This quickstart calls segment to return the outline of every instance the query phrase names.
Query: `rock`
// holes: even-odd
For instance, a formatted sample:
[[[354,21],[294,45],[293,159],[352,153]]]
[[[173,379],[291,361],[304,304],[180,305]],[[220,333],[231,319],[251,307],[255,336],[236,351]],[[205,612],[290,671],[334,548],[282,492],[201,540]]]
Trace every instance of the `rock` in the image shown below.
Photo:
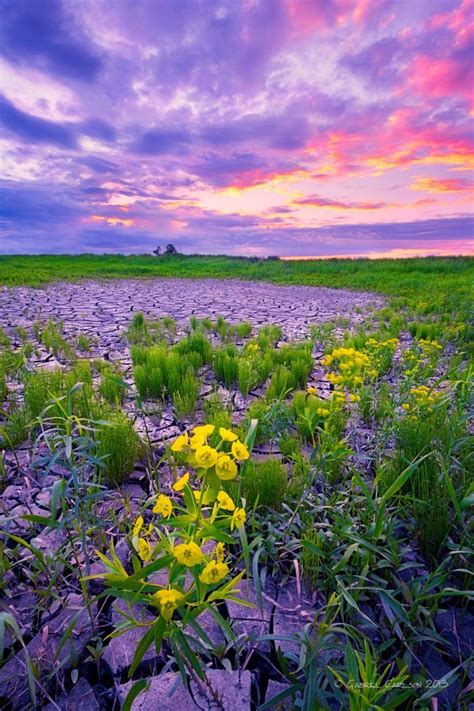
[[[278,587],[278,594],[273,619],[273,635],[292,636],[302,632],[305,624],[312,621],[317,610],[314,604],[310,591],[303,585],[298,586],[295,580],[291,579],[284,585]],[[280,648],[283,652],[292,652],[298,654],[300,646],[298,642],[284,639],[275,641],[275,646]]]
[[[36,667],[40,678],[59,668],[64,672],[70,667],[72,662],[78,659],[84,650],[89,639],[94,633],[88,611],[84,606],[81,595],[69,595],[65,608],[55,618],[48,622],[27,645],[28,653],[31,661]],[[24,652],[20,651],[5,664],[0,670],[0,708],[2,700],[9,700],[12,711],[28,709],[29,696],[27,675],[24,671],[26,662]],[[59,646],[68,627],[72,622],[74,626],[65,644],[58,650]],[[91,613],[96,616],[97,608],[94,603]]]
[[[127,484],[120,487],[120,492],[123,499],[127,499],[128,498],[141,500],[145,498],[145,493],[141,486],[137,484]]]
[[[433,682],[433,689],[437,683],[456,666],[448,664],[434,646],[424,642],[417,656],[424,670],[424,675]],[[435,695],[440,709],[454,709],[456,698],[461,690],[459,678],[446,687],[440,685],[438,691]],[[421,670],[416,662],[411,672],[418,672]]]
[[[133,627],[122,634],[111,638],[103,654],[102,659],[107,665],[113,677],[125,677],[133,660],[138,645],[149,628],[144,626]],[[126,622],[125,613],[128,617],[132,615],[139,622],[143,624],[154,620],[154,616],[143,607],[136,605],[130,606],[124,601],[118,600],[113,603],[112,618],[112,624],[116,630]],[[158,672],[164,664],[164,660],[156,651],[154,642],[145,653],[139,667],[139,671],[145,671],[149,674]]]
[[[265,695],[265,703],[287,690],[290,685],[270,680]],[[292,696],[288,696],[281,701],[276,703],[270,707],[271,711],[293,711],[295,708]]]
[[[452,656],[456,659],[465,659],[469,657],[474,647],[474,616],[465,612],[454,608],[448,611],[438,612],[435,618],[435,624],[437,629],[440,634],[449,644]]]
[[[179,673],[166,673],[160,676],[149,679],[148,689],[140,694],[132,704],[131,711],[149,711],[153,710],[166,711],[205,711],[213,709],[227,711],[250,711],[251,693],[251,672],[230,672],[222,670],[206,670],[209,686],[201,682],[197,683],[193,679],[190,683],[190,692],[184,687]],[[118,692],[119,698],[122,704],[134,682],[120,686]]]
[[[57,711],[58,707],[63,711],[99,711],[99,704],[94,695],[93,690],[85,679],[80,678],[70,692],[62,695],[55,702],[56,705],[48,704],[43,707],[43,711]]]
[[[277,596],[273,585],[271,581],[267,581],[266,592],[266,597],[262,597],[262,610],[259,609],[257,599],[252,580],[243,579],[238,585],[236,589],[237,596],[252,604],[252,607],[244,606],[232,601],[226,602],[232,628],[235,634],[247,638],[248,646],[254,649],[258,649],[270,651],[270,642],[257,642],[257,638],[269,634],[273,608],[273,604],[272,600]]]

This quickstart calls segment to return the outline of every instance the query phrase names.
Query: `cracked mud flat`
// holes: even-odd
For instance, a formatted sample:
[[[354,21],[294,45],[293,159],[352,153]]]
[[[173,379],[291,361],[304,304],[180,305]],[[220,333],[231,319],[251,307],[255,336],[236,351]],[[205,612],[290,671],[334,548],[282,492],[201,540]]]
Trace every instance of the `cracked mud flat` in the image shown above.
[[[220,313],[230,324],[247,320],[255,327],[276,323],[282,327],[285,340],[299,340],[308,334],[309,326],[343,316],[355,324],[362,321],[373,309],[383,306],[385,300],[381,296],[353,291],[300,286],[281,286],[260,282],[181,279],[155,279],[150,280],[89,281],[74,283],[56,283],[40,289],[22,287],[0,290],[0,322],[17,346],[16,326],[25,327],[31,338],[33,321],[63,321],[66,339],[71,340],[80,333],[95,337],[97,343],[86,358],[104,357],[125,367],[127,382],[133,383],[129,353],[125,332],[135,312],[142,311],[151,319],[167,315],[178,321],[178,337],[183,334],[191,316],[215,318]],[[29,442],[5,459],[8,486],[0,495],[0,526],[7,518],[10,531],[27,539],[47,556],[55,556],[62,543],[56,532],[29,524],[22,517],[27,514],[48,515],[52,487],[63,477],[60,469],[54,468],[40,482],[31,467]],[[0,600],[0,610],[12,612],[19,621],[32,658],[41,658],[42,671],[46,673],[53,668],[56,650],[65,627],[80,613],[74,632],[74,655],[83,660],[92,633],[79,595],[75,589],[66,590],[62,606],[36,614],[37,600],[27,586],[17,586],[14,598]],[[138,636],[132,632],[107,642],[101,665],[109,681],[105,687],[91,686],[94,676],[86,672],[68,695],[55,694],[56,704],[42,707],[98,711],[112,706],[116,699],[122,700],[130,688],[124,683],[141,631]],[[288,586],[272,590],[261,613],[235,605],[231,612],[236,628],[250,640],[274,630],[284,633],[299,631],[314,612],[315,601],[310,593],[300,591],[292,580]],[[133,708],[196,709],[185,689],[181,689],[165,704],[169,684],[176,685],[175,672],[158,675],[166,661],[151,651],[138,671],[152,682],[144,703]],[[248,711],[251,697],[264,701],[257,660],[251,673],[212,671],[216,688],[226,689],[224,708]],[[19,649],[0,670],[0,709],[3,700],[10,699],[14,710],[30,709],[25,675],[17,676],[24,663]],[[143,467],[137,464],[135,471],[118,491],[110,490],[103,503],[105,516],[108,509],[120,513],[127,497],[129,511],[135,511],[149,494]],[[145,416],[153,447],[158,448],[181,432],[182,424],[174,417],[172,405],[167,404],[157,416]],[[100,607],[94,604],[93,614],[97,627],[104,635],[123,620],[115,605]],[[31,359],[32,366],[55,367],[61,364],[39,344],[38,354]],[[244,400],[238,391],[224,391],[231,399],[235,415],[239,417],[252,397]],[[139,432],[132,387],[124,405]],[[206,622],[206,632],[214,639],[223,633],[211,620]],[[316,363],[312,381],[322,388],[321,374]],[[282,690],[274,680],[266,699]],[[130,551],[117,549],[125,564],[129,563]],[[255,602],[253,590],[248,585],[244,597]],[[212,388],[204,379],[201,397]],[[64,652],[65,674],[69,673],[68,653]],[[202,699],[202,708],[209,708],[207,699]],[[44,637],[45,625],[49,631],[46,644]],[[7,648],[14,642],[7,639]]]
[[[34,320],[63,320],[66,335],[84,333],[99,338],[99,349],[124,351],[125,345],[122,336],[135,311],[143,311],[149,318],[170,315],[183,327],[192,315],[199,318],[214,317],[219,314],[232,323],[247,320],[253,325],[276,324],[282,326],[287,340],[296,340],[305,336],[310,324],[330,320],[339,315],[353,318],[354,322],[363,321],[364,313],[353,313],[357,308],[366,313],[384,304],[384,297],[374,294],[347,290],[294,285],[276,285],[268,283],[234,280],[154,279],[147,280],[84,281],[75,283],[55,283],[39,289],[26,287],[4,288],[0,293],[0,324],[8,330],[19,325],[29,329]]]

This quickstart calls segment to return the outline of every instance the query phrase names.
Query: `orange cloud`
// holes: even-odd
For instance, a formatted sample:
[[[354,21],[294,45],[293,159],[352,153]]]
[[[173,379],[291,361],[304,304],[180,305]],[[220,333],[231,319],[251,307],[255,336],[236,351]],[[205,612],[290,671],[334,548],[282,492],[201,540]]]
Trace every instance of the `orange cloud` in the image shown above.
[[[107,217],[99,215],[93,215],[87,220],[95,223],[104,223],[115,226],[116,225],[121,225],[125,227],[129,227],[134,225],[134,221],[130,218]]]
[[[355,210],[375,210],[391,206],[387,203],[383,202],[347,202],[340,200],[335,200],[328,198],[321,197],[317,195],[312,195],[305,198],[294,201],[293,204],[321,208],[332,209]]]
[[[256,188],[267,189],[273,189],[282,183],[293,182],[303,180],[309,176],[310,172],[302,169],[281,173],[262,168],[243,172],[237,177],[233,184],[226,187],[220,192],[233,195],[237,195],[245,191]]]
[[[452,193],[461,192],[472,189],[472,182],[460,179],[441,179],[426,177],[419,177],[410,186],[411,190],[423,191],[433,193]]]

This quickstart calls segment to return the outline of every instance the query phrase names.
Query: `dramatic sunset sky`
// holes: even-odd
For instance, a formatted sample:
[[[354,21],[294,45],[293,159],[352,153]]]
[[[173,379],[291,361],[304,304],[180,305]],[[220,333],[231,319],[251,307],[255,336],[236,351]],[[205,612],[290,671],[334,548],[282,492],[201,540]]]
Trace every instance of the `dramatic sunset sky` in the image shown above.
[[[259,255],[456,254],[473,252],[472,194],[473,142],[473,0],[0,0],[0,98],[1,144],[0,249],[1,253],[86,252],[142,253],[171,241],[183,252]]]

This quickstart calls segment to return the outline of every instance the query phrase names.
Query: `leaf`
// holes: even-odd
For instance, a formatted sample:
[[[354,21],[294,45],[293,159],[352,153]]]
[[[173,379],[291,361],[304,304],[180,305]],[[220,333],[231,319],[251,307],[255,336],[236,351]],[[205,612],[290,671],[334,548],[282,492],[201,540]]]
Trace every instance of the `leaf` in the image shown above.
[[[304,684],[294,684],[288,687],[278,694],[257,707],[257,711],[266,711],[272,709],[278,708],[279,703],[290,696],[294,697],[297,693],[302,691],[304,688]]]
[[[123,702],[122,707],[122,711],[131,711],[132,705],[135,700],[143,691],[149,687],[149,681],[146,679],[141,679],[134,684],[127,694]]]
[[[149,648],[153,642],[155,638],[155,623],[145,634],[140,641],[138,645],[128,673],[128,677],[131,678],[138,667],[146,652]]]
[[[192,650],[184,634],[180,631],[175,633],[175,640],[179,646],[180,650],[201,680],[204,681],[205,679],[205,675],[201,665],[198,659]]]

